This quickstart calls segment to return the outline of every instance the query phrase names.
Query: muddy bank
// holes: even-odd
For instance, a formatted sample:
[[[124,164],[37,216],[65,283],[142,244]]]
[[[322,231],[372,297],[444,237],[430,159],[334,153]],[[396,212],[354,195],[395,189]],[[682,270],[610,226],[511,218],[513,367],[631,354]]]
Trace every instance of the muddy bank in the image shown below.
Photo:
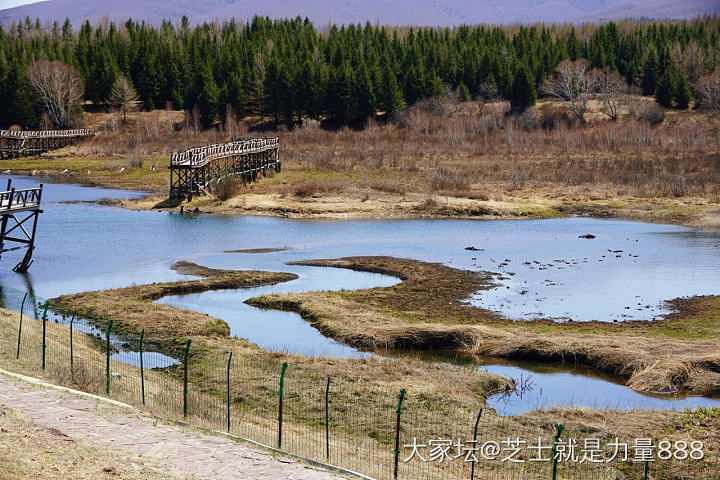
[[[229,335],[229,328],[224,322],[205,315],[151,302],[165,296],[187,293],[197,293],[210,290],[245,288],[279,283],[297,279],[296,275],[288,273],[253,271],[239,271],[214,269],[180,260],[173,265],[173,269],[182,274],[205,277],[199,280],[157,283],[123,288],[66,295],[50,300],[61,308],[65,306],[79,312],[83,316],[93,319],[113,319],[118,322],[118,326],[138,333],[143,327],[157,335],[172,337],[188,337],[196,335],[225,336]]]
[[[628,387],[640,392],[669,393],[688,391],[707,393],[720,391],[720,322],[719,297],[699,297],[674,301],[677,312],[661,320],[611,323],[598,321],[557,323],[550,320],[515,321],[504,318],[496,313],[467,305],[464,301],[474,292],[493,287],[488,274],[456,269],[442,265],[389,257],[353,257],[331,260],[315,260],[299,263],[307,265],[347,268],[393,275],[404,281],[392,287],[342,292],[318,292],[275,294],[248,300],[251,305],[267,308],[288,309],[300,314],[326,335],[359,348],[372,349],[398,348],[427,349],[457,349],[484,355],[544,361],[560,361],[581,363],[627,379]]]
[[[675,224],[716,231],[720,230],[720,205],[717,198],[688,196],[674,197],[640,197],[616,194],[597,186],[538,185],[519,189],[493,183],[475,186],[481,191],[423,193],[424,189],[405,191],[387,180],[379,186],[358,175],[350,177],[344,172],[308,170],[301,166],[295,166],[279,175],[244,187],[238,196],[225,201],[209,197],[194,198],[192,202],[169,201],[167,197],[168,171],[165,159],[149,159],[144,162],[158,168],[151,171],[146,166],[135,168],[127,165],[124,159],[109,159],[105,157],[78,157],[70,155],[57,157],[26,158],[7,162],[9,174],[47,177],[56,182],[108,187],[148,192],[146,197],[130,200],[108,200],[100,203],[136,210],[183,211],[228,215],[258,215],[288,218],[367,219],[398,218],[519,219],[523,218],[538,219],[578,215]],[[317,183],[321,189],[311,194],[297,194],[308,183]],[[410,174],[414,181],[424,178],[425,174]],[[397,183],[402,186],[403,178],[396,178]]]
[[[160,283],[66,295],[51,300],[54,310],[72,312],[92,320],[106,322],[112,318],[115,322],[114,332],[134,338],[144,328],[147,338],[161,340],[155,343],[159,350],[171,355],[177,354],[186,337],[191,337],[193,341],[194,361],[200,362],[209,369],[216,368],[222,370],[228,351],[232,351],[238,362],[280,361],[285,360],[296,366],[309,368],[324,375],[338,376],[353,372],[353,380],[375,381],[398,390],[412,383],[414,391],[432,394],[443,394],[460,399],[472,398],[481,403],[493,393],[514,388],[512,381],[491,373],[465,368],[453,368],[453,389],[448,393],[446,381],[447,368],[414,359],[390,360],[377,357],[358,359],[319,357],[308,357],[267,351],[244,339],[229,338],[230,330],[224,321],[204,314],[153,302],[163,296],[187,293],[197,293],[210,290],[244,288],[277,283],[296,279],[295,274],[270,272],[219,270],[184,261],[174,263],[173,268],[180,273],[205,277],[200,280]]]
[[[442,195],[413,194],[395,195],[373,191],[362,191],[316,195],[309,198],[250,192],[224,202],[202,197],[182,204],[186,212],[197,208],[200,212],[221,215],[262,215],[286,218],[369,219],[395,218],[400,219],[427,218],[484,219],[532,219],[555,218],[574,215],[674,224],[715,231],[720,230],[720,204],[697,198],[673,199],[613,199],[602,201],[558,196],[555,192],[539,190],[522,194],[514,194],[499,200],[481,200]],[[139,210],[180,211],[180,204],[168,202],[166,196],[153,195],[145,198],[133,200],[111,200],[107,204],[124,208]]]

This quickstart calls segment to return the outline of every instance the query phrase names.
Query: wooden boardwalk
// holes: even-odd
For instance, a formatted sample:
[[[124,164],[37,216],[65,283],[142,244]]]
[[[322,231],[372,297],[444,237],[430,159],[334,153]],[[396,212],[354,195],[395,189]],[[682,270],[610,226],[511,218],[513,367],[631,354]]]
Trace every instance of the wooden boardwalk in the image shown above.
[[[16,158],[26,156],[36,156],[49,151],[61,148],[73,144],[79,139],[95,136],[95,130],[89,129],[77,129],[75,130],[20,131],[8,130],[0,130],[0,159]]]
[[[8,179],[6,191],[0,192],[0,254],[24,248],[27,249],[24,257],[13,269],[18,272],[26,272],[32,262],[32,256],[35,246],[35,237],[39,214],[42,213],[41,204],[43,184],[36,188],[24,189],[16,189],[12,187],[12,180]],[[9,248],[4,247],[7,242],[17,244]]]
[[[170,164],[170,188],[169,195],[171,199],[186,199],[190,200],[195,196],[211,193],[216,189],[218,182],[224,178],[232,176],[239,176],[245,182],[255,181],[259,172],[266,173],[270,168],[279,173],[281,169],[281,163],[279,155],[279,139],[275,137],[254,138],[250,137],[233,138],[230,143],[212,145],[190,149],[183,152],[171,153]]]

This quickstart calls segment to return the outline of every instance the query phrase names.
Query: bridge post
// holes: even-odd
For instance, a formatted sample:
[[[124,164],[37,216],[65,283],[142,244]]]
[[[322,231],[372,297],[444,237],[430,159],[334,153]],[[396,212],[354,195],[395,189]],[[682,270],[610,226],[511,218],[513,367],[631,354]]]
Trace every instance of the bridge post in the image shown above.
[[[11,187],[11,179],[7,183],[8,190],[0,193],[0,242],[0,254],[10,251],[26,248],[26,252],[21,262],[16,265],[13,270],[17,272],[26,272],[32,263],[32,256],[34,249],[38,218],[42,211],[40,207],[41,203],[43,184],[36,188],[17,190]],[[20,245],[12,248],[5,248],[6,242],[13,242]],[[28,229],[24,226],[28,221],[33,226]]]

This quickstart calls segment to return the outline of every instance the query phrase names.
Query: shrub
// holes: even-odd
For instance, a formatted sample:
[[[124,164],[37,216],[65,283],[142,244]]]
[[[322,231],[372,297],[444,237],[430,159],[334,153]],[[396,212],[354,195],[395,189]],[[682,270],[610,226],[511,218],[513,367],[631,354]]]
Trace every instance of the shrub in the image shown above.
[[[633,113],[636,115],[638,119],[648,121],[651,125],[655,125],[661,123],[664,119],[665,109],[657,104],[653,103],[648,103],[644,102],[636,107]]]
[[[318,193],[319,189],[318,184],[312,181],[310,182],[306,182],[295,185],[294,192],[295,196],[303,197],[310,196]]]
[[[511,185],[511,189],[521,189],[525,187],[528,177],[527,171],[519,169],[515,165],[512,170]]]
[[[55,380],[59,385],[97,395],[103,394],[105,386],[105,377],[99,372],[90,370],[82,359],[76,358],[74,362],[74,366],[72,371],[69,365],[64,365],[54,368],[51,373]]]
[[[546,130],[550,130],[558,128],[561,126],[570,126],[577,123],[577,119],[571,116],[570,112],[566,109],[544,109],[538,121],[539,126]]]
[[[240,192],[242,185],[242,180],[235,176],[229,176],[219,180],[215,188],[215,195],[217,199],[223,202],[238,195]]]
[[[469,189],[469,181],[461,174],[445,168],[438,168],[433,171],[431,182],[431,187],[433,191],[437,191],[441,190],[448,191],[465,190]]]
[[[686,177],[680,176],[675,178],[674,182],[673,182],[671,190],[674,197],[682,197],[687,195],[688,191],[688,186]]]
[[[372,189],[383,192],[393,194],[403,194],[407,193],[407,188],[403,185],[398,183],[388,182],[376,182],[369,185]]]
[[[518,114],[513,116],[516,125],[520,128],[527,131],[537,128],[538,124],[537,118],[535,112],[529,109]]]
[[[141,158],[132,156],[134,157],[127,158],[127,166],[130,168],[142,168],[143,164],[143,160]]]

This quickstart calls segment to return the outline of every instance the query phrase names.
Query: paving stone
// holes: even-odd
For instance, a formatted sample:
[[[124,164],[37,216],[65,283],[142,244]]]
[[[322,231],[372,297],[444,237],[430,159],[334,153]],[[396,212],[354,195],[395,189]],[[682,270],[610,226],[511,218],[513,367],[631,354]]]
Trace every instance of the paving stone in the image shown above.
[[[225,438],[201,434],[195,431],[171,425],[156,424],[156,420],[134,411],[107,404],[101,401],[38,386],[0,375],[0,415],[4,407],[19,410],[29,421],[53,431],[72,441],[87,443],[94,446],[111,448],[133,456],[137,466],[145,462],[152,463],[176,473],[178,478],[216,479],[299,480],[339,480],[347,477],[313,468],[285,457],[276,458],[262,450]]]

